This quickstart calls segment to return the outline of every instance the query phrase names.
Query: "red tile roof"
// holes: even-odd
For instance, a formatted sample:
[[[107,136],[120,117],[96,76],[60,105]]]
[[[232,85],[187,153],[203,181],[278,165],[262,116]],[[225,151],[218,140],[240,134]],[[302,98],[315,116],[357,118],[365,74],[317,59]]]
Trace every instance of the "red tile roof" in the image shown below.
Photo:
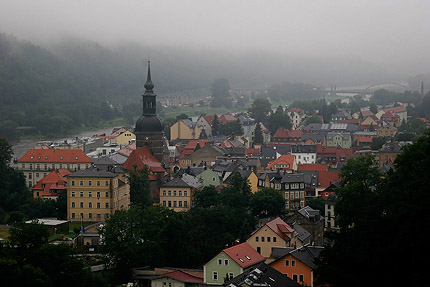
[[[292,228],[280,218],[278,217],[273,220],[265,224],[282,238],[286,241],[290,241],[291,237],[290,239],[289,234],[293,234],[295,232],[293,228]]]
[[[276,169],[276,167],[275,166],[280,164],[287,165],[289,166],[284,168],[287,169],[294,169],[295,157],[295,155],[289,154],[286,155],[282,155],[277,159],[273,161],[269,162],[269,163],[266,167],[266,169]]]
[[[276,132],[273,137],[274,138],[301,138],[303,134],[303,131],[301,130],[286,130],[285,128],[281,127],[276,131]]]
[[[237,121],[237,118],[229,114],[225,114],[221,115],[218,119],[219,123],[221,124],[225,124],[229,122],[232,122]]]
[[[239,244],[223,250],[223,252],[227,254],[231,259],[237,263],[240,267],[245,268],[259,263],[264,261],[266,259],[262,256],[246,242],[243,243]]]
[[[406,109],[403,107],[391,107],[393,108],[387,108],[382,110],[386,112],[397,113],[406,112]]]
[[[208,141],[207,139],[203,139],[199,140],[192,140],[187,143],[187,145],[185,145],[184,149],[188,149],[195,150],[198,143],[200,146],[200,148],[204,147]]]
[[[51,172],[46,176],[37,182],[37,184],[31,189],[34,191],[39,191],[39,195],[40,197],[51,196],[58,196],[58,194],[56,193],[52,193],[51,190],[66,190],[67,188],[67,180],[66,176],[72,173],[66,169],[59,169]]]
[[[23,162],[46,163],[92,163],[91,159],[81,150],[77,149],[36,149],[34,148],[29,150],[26,154],[19,159],[18,162]]]
[[[303,109],[299,108],[292,108],[287,110],[289,111],[287,112],[295,112],[303,114],[305,114],[305,111]]]
[[[167,277],[179,281],[189,283],[203,283],[203,278],[198,277],[185,272],[180,270],[176,270],[176,271],[171,272],[158,276],[152,279],[158,279]]]
[[[121,166],[125,169],[129,170],[134,168],[134,165],[136,165],[137,169],[141,169],[146,165],[149,167],[152,172],[159,173],[164,173],[165,171],[160,161],[154,156],[149,148],[150,147],[144,147],[136,149],[132,152],[125,163]]]
[[[353,153],[353,149],[346,149],[339,146],[333,147],[327,147],[320,145],[316,145],[317,149],[317,156],[320,157],[327,154],[336,155],[336,157],[343,157],[347,159],[351,157]]]
[[[252,157],[254,155],[259,155],[260,153],[260,149],[258,148],[247,148],[247,153],[248,157]]]
[[[215,116],[216,115],[207,115],[205,116],[204,117],[204,118],[208,123],[211,127]]]
[[[136,142],[133,142],[133,143],[119,150],[118,153],[119,153],[127,157],[129,157],[132,152],[136,149]]]
[[[298,171],[326,171],[328,170],[327,165],[323,164],[298,164]]]
[[[318,188],[326,188],[330,186],[330,184],[334,183],[335,181],[340,182],[339,173],[339,171],[323,171],[318,173]]]

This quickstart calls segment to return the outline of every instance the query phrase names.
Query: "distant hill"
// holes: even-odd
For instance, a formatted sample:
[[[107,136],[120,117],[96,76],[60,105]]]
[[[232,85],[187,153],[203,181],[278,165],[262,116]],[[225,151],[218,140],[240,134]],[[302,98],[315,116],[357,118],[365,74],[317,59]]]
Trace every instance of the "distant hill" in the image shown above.
[[[125,44],[112,48],[104,47],[96,43],[79,39],[71,39],[63,41],[59,44],[42,47],[0,32],[0,135],[9,133],[17,126],[35,126],[38,133],[45,134],[64,133],[72,127],[90,125],[98,121],[111,119],[122,114],[122,110],[139,113],[138,104],[142,93],[146,75],[146,60],[150,56],[152,63],[153,80],[155,84],[155,90],[158,95],[205,88],[209,88],[214,79],[222,77],[228,79],[233,88],[263,88],[268,84],[279,83],[284,81],[317,84],[356,84],[380,82],[394,77],[371,64],[355,60],[340,60],[336,62],[331,59],[321,60],[302,58],[294,58],[262,52],[223,51],[144,46],[133,44]]]

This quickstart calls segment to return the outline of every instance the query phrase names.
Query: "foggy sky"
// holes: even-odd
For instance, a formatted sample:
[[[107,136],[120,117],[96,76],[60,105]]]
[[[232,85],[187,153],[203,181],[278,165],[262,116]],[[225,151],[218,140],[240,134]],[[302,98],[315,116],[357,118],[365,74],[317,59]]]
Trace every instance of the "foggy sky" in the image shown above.
[[[86,38],[112,47],[125,42],[135,42],[147,45],[164,45],[190,49],[216,49],[241,53],[248,51],[267,51],[290,56],[311,57],[356,58],[373,63],[393,72],[412,75],[420,73],[430,73],[430,26],[428,16],[430,9],[430,0],[303,0],[289,1],[215,0],[211,1],[197,0],[174,0],[170,1],[128,0],[117,1],[99,0],[84,1],[80,0],[40,0],[36,1],[20,0],[0,0],[0,32],[11,33],[19,38],[42,44],[59,41],[68,37]]]

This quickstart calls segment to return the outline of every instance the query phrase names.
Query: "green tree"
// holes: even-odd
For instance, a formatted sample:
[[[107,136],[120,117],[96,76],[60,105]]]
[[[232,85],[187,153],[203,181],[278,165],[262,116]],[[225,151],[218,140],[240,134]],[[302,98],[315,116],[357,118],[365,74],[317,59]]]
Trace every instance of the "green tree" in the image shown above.
[[[211,88],[211,90],[213,99],[211,103],[211,107],[229,106],[231,104],[230,93],[230,85],[227,79],[217,79],[212,83]]]
[[[189,119],[189,116],[184,113],[181,114],[176,117],[176,120],[180,120]]]
[[[206,186],[202,189],[198,189],[194,191],[193,205],[194,207],[198,207],[207,208],[219,205],[221,201],[220,195],[215,186]]]
[[[319,197],[315,197],[307,199],[306,200],[306,205],[312,208],[312,209],[319,210],[323,215],[325,212],[325,200],[323,197],[317,196]]]
[[[260,122],[257,122],[257,123],[255,127],[254,134],[254,139],[253,144],[262,144],[264,141],[263,135],[263,131],[262,131]]]
[[[291,129],[292,124],[289,116],[283,112],[282,106],[279,106],[276,111],[275,113],[271,113],[267,120],[268,128],[271,132],[272,135],[276,133],[277,130],[281,127],[285,128],[286,129]]]
[[[226,136],[229,136],[233,134],[239,136],[243,134],[243,129],[241,124],[240,121],[231,121],[233,122],[229,122],[221,126],[219,130],[219,133]]]
[[[378,150],[382,148],[382,147],[386,142],[386,138],[384,137],[375,137],[372,139],[372,143],[371,148],[373,150]]]
[[[127,177],[130,187],[130,202],[134,205],[148,206],[152,204],[152,200],[150,197],[150,190],[148,178],[149,174],[149,169],[146,165],[141,169],[137,169],[136,166],[128,171]]]
[[[266,99],[258,98],[259,99],[255,99],[252,105],[247,111],[251,114],[249,115],[257,121],[255,122],[261,122],[265,123],[267,119],[268,114],[271,112],[271,106],[270,102]]]
[[[321,119],[320,118],[315,116],[311,116],[311,117],[306,118],[303,123],[304,127],[305,126],[312,123],[321,123]]]
[[[214,136],[218,136],[220,132],[220,124],[218,120],[218,117],[215,113],[214,118],[212,124],[212,135]]]
[[[378,109],[375,103],[370,103],[369,108],[370,111],[374,114],[378,113]]]
[[[285,200],[280,192],[274,189],[270,188],[264,188],[251,195],[250,201],[250,207],[254,216],[271,217],[275,216],[279,216],[283,214],[285,210]]]

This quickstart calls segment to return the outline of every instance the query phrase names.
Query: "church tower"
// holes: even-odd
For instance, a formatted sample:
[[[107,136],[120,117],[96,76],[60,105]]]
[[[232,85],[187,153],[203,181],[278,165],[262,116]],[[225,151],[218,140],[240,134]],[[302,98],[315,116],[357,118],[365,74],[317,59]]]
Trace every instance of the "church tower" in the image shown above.
[[[156,95],[153,91],[154,85],[151,80],[150,61],[148,61],[148,67],[147,80],[144,86],[145,90],[144,94],[142,95],[143,99],[143,111],[142,116],[140,116],[136,123],[135,129],[136,141],[136,148],[148,146],[151,151],[156,158],[161,162],[163,162],[164,146],[164,132],[163,125],[161,121],[158,117],[156,113]]]

